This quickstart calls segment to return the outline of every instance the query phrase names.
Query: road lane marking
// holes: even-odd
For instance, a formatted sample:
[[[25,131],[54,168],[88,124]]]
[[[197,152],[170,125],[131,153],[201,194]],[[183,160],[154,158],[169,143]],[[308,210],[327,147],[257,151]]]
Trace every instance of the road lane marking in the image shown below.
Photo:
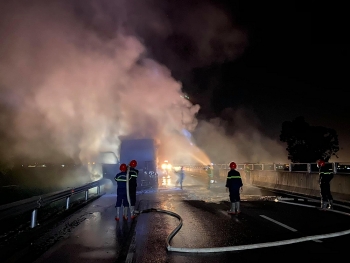
[[[259,249],[268,247],[272,247],[300,243],[308,241],[323,242],[319,239],[324,239],[337,237],[346,235],[350,235],[350,229],[347,230],[336,232],[326,234],[322,234],[310,236],[306,236],[292,239],[270,242],[259,243],[246,245],[240,245],[224,247],[200,248],[192,248],[178,247],[174,247],[169,244],[167,247],[167,251],[171,251],[185,253],[211,253],[224,252],[239,251],[246,250]],[[287,204],[296,205],[295,203],[283,202]],[[330,212],[335,212],[335,210],[326,210]],[[316,208],[313,206],[309,206],[307,207]],[[349,213],[343,213],[349,216]]]
[[[291,201],[295,200],[296,201],[304,201],[308,199],[298,198],[290,198],[282,197],[278,197],[278,200]]]
[[[320,203],[320,200],[319,199],[307,198],[303,198],[308,202],[313,202]],[[347,208],[345,209],[350,209],[350,206],[346,205],[343,205],[335,203],[333,205],[338,207]],[[277,200],[282,200],[286,201],[286,199],[281,197],[277,197],[276,201]],[[293,196],[299,197],[301,196],[294,195],[290,195]]]
[[[288,202],[282,201],[277,200],[277,201],[274,202],[278,202],[288,204],[299,206],[309,207],[314,208],[321,209],[320,207],[316,206],[307,205],[295,203]],[[332,212],[345,215],[350,216],[350,214],[345,212],[340,211],[332,209],[327,209],[323,211]]]
[[[259,215],[262,217],[281,226],[290,230],[294,232],[297,232],[297,230],[284,224],[277,221],[266,216],[262,215]]]
[[[297,206],[301,206],[305,207],[316,208],[316,206],[308,205],[304,204],[294,203],[283,201],[276,199],[275,202],[283,203],[287,204],[291,204]]]
[[[264,215],[259,215],[262,217],[281,226],[285,228],[294,232],[295,232],[299,231],[282,223],[275,220]],[[323,241],[319,240],[316,240],[318,239],[312,241],[320,243]]]
[[[307,196],[303,196],[291,194],[288,194],[288,196],[293,196],[298,197],[304,199],[305,199],[309,202],[316,202],[320,203],[320,199],[313,197]],[[343,205],[334,203],[334,206],[344,207],[345,208],[350,209],[350,206],[348,205]],[[341,202],[345,203],[350,204],[349,201],[346,201],[342,200]]]

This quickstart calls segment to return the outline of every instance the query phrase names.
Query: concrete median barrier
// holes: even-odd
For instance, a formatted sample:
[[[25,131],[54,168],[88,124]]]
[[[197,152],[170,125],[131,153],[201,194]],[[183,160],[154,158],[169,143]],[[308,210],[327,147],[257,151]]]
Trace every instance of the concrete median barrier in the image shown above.
[[[263,187],[276,190],[280,190],[295,193],[311,196],[320,197],[320,190],[318,181],[319,175],[311,173],[296,172],[262,171],[251,171],[251,179],[252,185],[257,186]],[[350,201],[350,175],[336,174],[331,182],[331,191],[334,199],[341,201]]]

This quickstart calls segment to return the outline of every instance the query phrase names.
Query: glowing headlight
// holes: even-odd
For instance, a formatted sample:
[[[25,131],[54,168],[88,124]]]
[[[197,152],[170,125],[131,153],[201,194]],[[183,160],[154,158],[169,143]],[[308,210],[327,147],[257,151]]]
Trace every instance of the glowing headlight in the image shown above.
[[[162,164],[161,168],[162,166],[162,169],[166,169],[167,167],[167,165],[166,164]]]
[[[167,170],[168,168],[170,170],[172,167],[171,163],[170,165],[169,163],[167,166]]]

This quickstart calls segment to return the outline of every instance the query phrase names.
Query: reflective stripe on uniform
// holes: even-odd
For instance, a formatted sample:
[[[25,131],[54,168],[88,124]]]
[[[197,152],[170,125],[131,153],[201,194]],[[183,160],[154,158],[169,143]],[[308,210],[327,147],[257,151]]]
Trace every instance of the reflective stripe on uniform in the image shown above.
[[[241,178],[241,176],[231,176],[229,177],[226,178],[229,179]]]
[[[125,176],[121,176],[123,177],[119,177],[115,178],[115,181],[126,182],[127,181]],[[131,178],[130,176],[129,181]]]
[[[137,179],[138,175],[135,171],[130,171],[129,174],[130,177],[136,177]]]

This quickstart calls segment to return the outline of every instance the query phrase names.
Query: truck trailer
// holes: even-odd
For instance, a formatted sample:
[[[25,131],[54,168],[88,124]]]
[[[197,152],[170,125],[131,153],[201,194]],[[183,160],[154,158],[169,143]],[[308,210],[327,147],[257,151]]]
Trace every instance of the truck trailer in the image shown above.
[[[139,172],[137,181],[138,185],[138,188],[158,188],[158,161],[157,146],[154,139],[138,139],[122,138],[121,141],[119,153],[119,159],[116,157],[115,161],[111,163],[102,162],[102,167],[103,177],[111,180],[115,184],[114,178],[117,173],[120,172],[119,168],[120,164],[124,163],[128,165],[132,159],[137,161],[137,165],[136,169],[140,171]],[[100,153],[105,155],[107,153]]]

